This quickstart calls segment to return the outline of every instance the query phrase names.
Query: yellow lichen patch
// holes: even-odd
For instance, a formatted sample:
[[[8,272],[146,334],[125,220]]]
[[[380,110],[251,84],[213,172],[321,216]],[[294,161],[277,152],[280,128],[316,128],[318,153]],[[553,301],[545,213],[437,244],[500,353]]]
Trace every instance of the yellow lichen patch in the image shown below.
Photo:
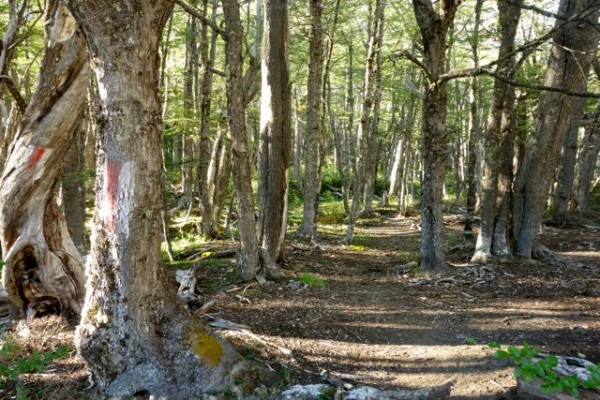
[[[192,324],[189,328],[189,338],[191,347],[195,354],[201,358],[205,363],[213,367],[218,365],[223,355],[223,349],[219,340],[214,336],[208,332],[201,326],[198,324]]]

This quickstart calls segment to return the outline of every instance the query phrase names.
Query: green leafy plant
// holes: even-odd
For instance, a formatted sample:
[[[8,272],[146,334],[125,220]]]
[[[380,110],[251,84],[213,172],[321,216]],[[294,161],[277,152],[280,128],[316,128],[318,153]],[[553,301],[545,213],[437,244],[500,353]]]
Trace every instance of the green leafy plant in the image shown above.
[[[316,287],[325,287],[327,282],[323,279],[319,278],[307,273],[305,273],[300,277],[300,281],[304,283],[309,286]]]
[[[568,376],[559,375],[555,370],[558,364],[558,358],[552,355],[545,357],[539,357],[539,350],[525,343],[521,348],[511,345],[505,349],[497,342],[491,342],[488,346],[496,350],[495,357],[502,359],[511,359],[516,366],[514,373],[515,377],[523,379],[525,382],[529,382],[539,377],[543,382],[540,386],[540,390],[545,393],[550,393],[561,391],[575,397],[579,396],[579,389],[595,389],[600,388],[600,364],[588,367],[590,374],[590,378],[586,380],[581,380],[576,374]]]
[[[0,387],[3,387],[6,383],[11,382],[18,383],[19,376],[22,374],[36,372],[40,373],[45,371],[46,367],[54,361],[65,357],[73,350],[66,346],[60,346],[52,351],[41,352],[37,351],[25,356],[19,354],[21,349],[19,345],[13,340],[9,338],[4,338],[0,351]]]

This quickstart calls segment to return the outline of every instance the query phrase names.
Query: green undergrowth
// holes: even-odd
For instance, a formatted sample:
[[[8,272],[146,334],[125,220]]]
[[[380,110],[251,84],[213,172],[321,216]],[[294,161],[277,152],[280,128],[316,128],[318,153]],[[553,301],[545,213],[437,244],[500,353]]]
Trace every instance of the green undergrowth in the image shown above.
[[[24,400],[34,397],[40,398],[39,393],[31,393],[31,389],[21,384],[21,379],[23,375],[32,373],[41,374],[45,373],[54,362],[63,359],[68,358],[70,354],[74,350],[72,346],[59,345],[52,350],[40,351],[32,351],[23,348],[16,338],[10,334],[5,334],[0,337],[0,391],[4,392],[6,391],[16,393],[14,398]]]
[[[326,280],[320,278],[308,273],[303,273],[300,278],[300,281],[311,287],[315,287],[320,288],[325,287],[327,284]]]
[[[502,359],[511,359],[515,365],[514,376],[522,379],[527,383],[539,378],[542,382],[539,387],[542,392],[548,394],[558,392],[563,392],[578,398],[581,389],[596,389],[600,388],[600,363],[589,367],[590,378],[586,380],[582,380],[579,376],[575,375],[565,376],[558,374],[555,369],[558,365],[558,358],[553,355],[540,357],[540,350],[525,343],[520,347],[510,345],[504,348],[497,342],[493,342],[488,345],[495,350],[495,357]]]

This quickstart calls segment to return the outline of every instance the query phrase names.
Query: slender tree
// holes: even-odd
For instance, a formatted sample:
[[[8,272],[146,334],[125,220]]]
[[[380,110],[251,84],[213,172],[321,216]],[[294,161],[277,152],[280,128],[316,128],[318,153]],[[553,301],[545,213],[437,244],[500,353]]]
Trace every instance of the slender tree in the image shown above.
[[[297,232],[298,235],[310,238],[314,243],[317,227],[317,211],[320,188],[318,176],[318,172],[321,148],[319,148],[323,131],[321,114],[322,108],[323,64],[323,29],[322,19],[323,5],[322,0],[309,0],[309,6],[311,21],[311,30],[309,42],[309,55],[307,101],[306,122],[305,140],[303,193],[304,203],[302,222]]]
[[[249,280],[254,278],[259,268],[259,256],[254,213],[254,205],[252,185],[252,173],[249,143],[246,130],[246,120],[243,85],[243,56],[242,51],[243,33],[237,0],[223,0],[223,6],[228,36],[226,44],[227,62],[227,90],[229,125],[229,133],[232,143],[232,154],[233,162],[236,166],[233,172],[235,188],[238,200],[238,226],[240,234],[241,250],[240,265],[244,279]]]

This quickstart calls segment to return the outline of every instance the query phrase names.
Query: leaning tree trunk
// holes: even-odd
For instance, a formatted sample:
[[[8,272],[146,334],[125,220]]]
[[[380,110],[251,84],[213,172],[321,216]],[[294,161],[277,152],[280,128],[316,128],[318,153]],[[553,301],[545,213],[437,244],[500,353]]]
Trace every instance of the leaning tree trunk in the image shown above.
[[[53,195],[61,170],[63,157],[74,137],[79,118],[82,114],[88,80],[88,68],[84,40],[69,12],[60,1],[49,1],[46,13],[46,46],[37,89],[23,117],[22,122],[10,149],[0,184],[0,227],[3,257],[6,264],[2,273],[3,283],[12,304],[11,314],[13,318],[56,312],[75,320],[79,317],[84,296],[85,274],[81,256],[71,240],[64,217],[60,212]]]
[[[322,19],[323,5],[322,0],[310,0],[309,8],[311,17],[311,35],[309,41],[309,54],[306,123],[305,139],[303,197],[304,202],[302,222],[296,233],[300,236],[310,238],[312,243],[315,239],[317,226],[317,209],[320,190],[318,173],[320,155],[320,140],[323,128],[321,124],[323,67],[323,28]]]
[[[562,144],[569,128],[575,100],[573,96],[558,92],[544,92],[541,96],[535,130],[528,143],[526,153],[515,183],[513,223],[516,235],[516,254],[526,258],[532,258],[535,239],[541,224],[548,194],[560,156],[561,147],[557,143]],[[594,58],[600,34],[596,28],[598,21],[600,0],[561,0],[558,12],[568,20],[573,19],[567,23],[561,19],[556,22],[559,27],[553,37],[554,44],[551,49],[544,85],[561,89],[582,92],[586,89],[586,71]]]
[[[209,331],[207,327],[190,313],[179,299],[165,272],[160,251],[161,236],[162,178],[161,164],[162,126],[157,86],[159,61],[158,48],[162,31],[173,5],[169,0],[115,2],[111,1],[73,1],[68,3],[88,41],[100,95],[100,128],[94,228],[85,304],[76,337],[78,349],[90,368],[94,382],[101,393],[109,398],[128,398],[137,393],[146,393],[155,398],[196,398],[207,391],[220,390],[229,384],[232,368],[240,363],[240,356],[228,343]]]
[[[243,278],[248,281],[255,277],[259,267],[258,240],[257,242],[252,185],[251,153],[247,136],[243,86],[243,55],[242,51],[243,33],[237,0],[223,0],[223,6],[228,35],[228,39],[226,43],[227,63],[227,98],[229,122],[229,134],[232,141],[232,160],[236,167],[233,171],[234,183],[238,200],[237,208],[241,247],[240,266]]]
[[[514,129],[515,107],[515,88],[496,78],[495,82],[486,129],[483,177],[482,185],[481,226],[477,239],[476,248],[472,261],[485,263],[491,258],[493,249],[495,254],[506,257],[510,255],[508,246],[503,245],[507,240],[502,240],[498,243],[494,243],[494,238],[501,238],[507,220],[505,212],[499,212],[502,203],[507,201],[512,180],[512,155],[513,139],[516,133]],[[498,55],[499,61],[496,68],[496,73],[510,77],[514,75],[514,41],[521,13],[521,0],[514,3],[509,0],[498,0],[499,14],[499,24],[501,31],[501,42]]]
[[[427,78],[423,103],[422,122],[423,175],[421,185],[421,218],[422,228],[420,244],[420,250],[422,258],[421,267],[424,272],[432,274],[437,274],[446,267],[444,226],[443,219],[443,189],[445,176],[447,139],[446,131],[447,97],[445,82],[440,80],[440,76],[445,72],[446,36],[449,29],[452,25],[459,1],[449,0],[439,3],[440,10],[436,11],[428,0],[413,0],[413,5],[423,41]]]
[[[263,43],[260,138],[259,150],[258,191],[259,212],[258,223],[259,243],[265,251],[265,255],[276,263],[283,261],[283,246],[287,221],[287,172],[290,159],[291,141],[291,112],[287,38],[288,32],[287,0],[265,0],[265,9]]]

